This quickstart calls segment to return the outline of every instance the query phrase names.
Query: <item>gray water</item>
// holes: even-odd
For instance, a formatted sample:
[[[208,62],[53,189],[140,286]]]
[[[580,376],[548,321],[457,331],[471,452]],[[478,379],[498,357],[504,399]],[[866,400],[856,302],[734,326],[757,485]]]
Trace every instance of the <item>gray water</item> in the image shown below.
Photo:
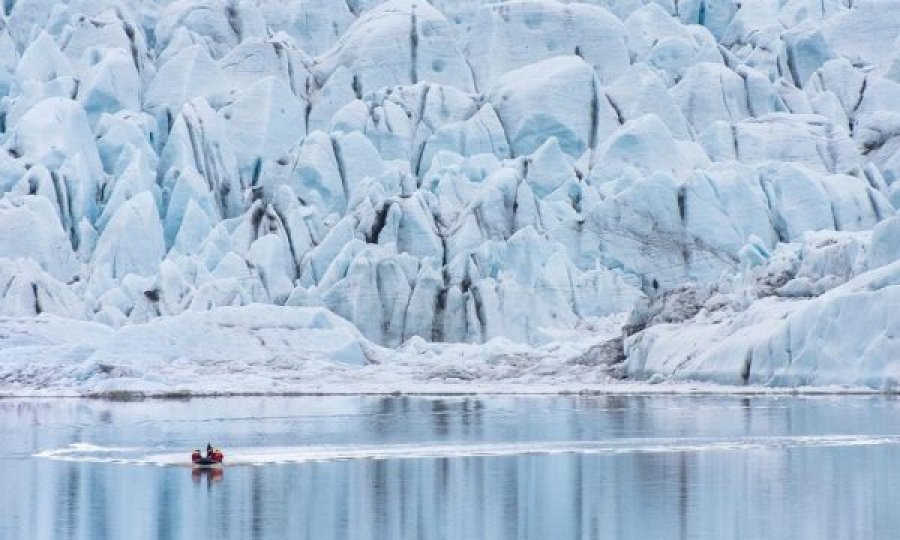
[[[652,397],[337,397],[196,399],[188,401],[0,400],[0,539],[347,539],[855,539],[900,538],[900,401],[885,397]],[[189,451],[209,440],[224,449],[228,463],[221,471],[196,471],[186,464]]]

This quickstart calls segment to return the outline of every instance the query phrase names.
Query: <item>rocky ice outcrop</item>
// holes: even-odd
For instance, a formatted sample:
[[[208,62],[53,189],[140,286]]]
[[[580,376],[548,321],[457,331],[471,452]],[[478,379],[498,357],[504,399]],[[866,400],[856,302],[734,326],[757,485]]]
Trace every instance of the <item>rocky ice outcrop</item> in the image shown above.
[[[665,375],[673,378],[716,381],[731,384],[759,384],[779,386],[801,386],[854,385],[885,389],[895,388],[899,382],[895,359],[898,352],[896,343],[897,319],[891,311],[898,300],[898,264],[892,263],[860,275],[848,282],[809,299],[787,300],[776,296],[756,300],[748,306],[736,308],[725,294],[714,296],[702,303],[697,314],[685,321],[656,325],[630,338],[626,343],[627,373],[633,376]],[[811,271],[819,277],[828,270],[827,265]],[[841,273],[854,271],[852,267],[843,266]],[[811,270],[804,260],[803,273]],[[783,288],[791,289],[789,281]],[[809,279],[806,275],[794,279]]]
[[[393,347],[436,341],[477,343],[508,339],[538,347],[612,315],[633,312],[624,347],[609,345],[633,376],[698,377],[783,384],[846,380],[890,386],[888,362],[874,379],[849,376],[822,344],[848,351],[815,324],[851,324],[852,312],[871,302],[870,327],[893,286],[878,280],[897,261],[895,213],[900,200],[900,55],[894,31],[900,21],[887,0],[844,2],[630,1],[324,0],[160,0],[155,2],[10,0],[0,10],[0,313],[31,318],[44,313],[98,321],[122,334],[176,331],[177,321],[202,319],[206,311],[270,317],[308,307],[345,318],[369,341]],[[821,380],[812,360],[790,365],[765,347],[784,341],[783,328],[791,328],[789,353],[823,355]],[[875,367],[891,347],[866,328],[872,350],[852,351]],[[756,339],[746,377],[738,340]],[[675,347],[679,335],[697,336],[695,345]],[[770,313],[785,317],[782,325],[763,322]],[[877,281],[881,296],[863,290]]]

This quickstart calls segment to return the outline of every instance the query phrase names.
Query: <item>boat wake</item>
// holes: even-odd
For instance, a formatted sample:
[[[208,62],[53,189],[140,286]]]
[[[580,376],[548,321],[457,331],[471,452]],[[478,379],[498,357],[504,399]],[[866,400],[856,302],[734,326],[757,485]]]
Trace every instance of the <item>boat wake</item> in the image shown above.
[[[359,460],[423,459],[575,454],[588,455],[610,455],[640,453],[655,454],[685,452],[759,450],[773,450],[802,447],[844,447],[900,444],[900,436],[835,435],[831,436],[792,436],[728,438],[650,438],[591,441],[528,442],[510,443],[429,443],[348,445],[336,446],[323,445],[282,447],[251,447],[226,449],[226,465],[257,465]],[[38,452],[35,457],[60,461],[94,463],[110,463],[165,466],[191,466],[189,448],[176,452],[170,449],[125,447],[107,447],[84,443],[76,443],[66,447]]]

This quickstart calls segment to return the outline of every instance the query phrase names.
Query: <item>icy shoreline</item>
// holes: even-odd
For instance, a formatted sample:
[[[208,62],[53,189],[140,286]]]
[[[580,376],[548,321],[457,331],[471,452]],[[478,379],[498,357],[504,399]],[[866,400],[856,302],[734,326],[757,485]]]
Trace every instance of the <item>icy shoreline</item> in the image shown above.
[[[366,339],[349,323],[321,308],[291,308],[257,305],[180,316],[115,330],[101,325],[46,315],[36,318],[0,319],[0,398],[77,397],[122,399],[245,396],[364,395],[693,395],[714,394],[759,395],[894,394],[897,389],[834,385],[793,386],[733,385],[685,380],[656,374],[648,380],[622,379],[628,361],[609,346],[617,340],[625,314],[596,320],[591,327],[538,347],[497,339],[484,344],[436,344],[413,339],[396,350],[382,348]]]
[[[657,384],[626,381],[585,387],[572,386],[494,385],[420,385],[412,387],[399,386],[391,391],[360,388],[324,388],[314,391],[257,392],[248,391],[149,393],[139,391],[107,393],[44,392],[40,391],[8,393],[0,392],[0,400],[61,399],[93,399],[123,401],[150,399],[160,400],[209,399],[233,397],[296,397],[341,396],[404,397],[502,396],[531,396],[535,397],[568,396],[582,397],[601,396],[781,396],[813,397],[818,396],[894,396],[900,394],[897,389],[876,389],[860,387],[798,387],[794,388],[751,386],[742,387],[707,383],[677,382],[664,382]]]

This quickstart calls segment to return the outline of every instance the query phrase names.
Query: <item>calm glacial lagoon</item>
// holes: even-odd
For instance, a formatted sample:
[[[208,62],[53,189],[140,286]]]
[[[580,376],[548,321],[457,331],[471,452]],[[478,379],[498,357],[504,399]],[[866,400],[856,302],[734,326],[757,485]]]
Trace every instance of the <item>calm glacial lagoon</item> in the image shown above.
[[[900,527],[900,401],[887,397],[734,397],[728,396],[540,397],[261,397],[122,402],[70,399],[0,400],[0,539],[330,539],[825,539],[897,538]],[[228,464],[220,471],[198,471],[186,465],[190,450],[210,442],[223,448]]]

